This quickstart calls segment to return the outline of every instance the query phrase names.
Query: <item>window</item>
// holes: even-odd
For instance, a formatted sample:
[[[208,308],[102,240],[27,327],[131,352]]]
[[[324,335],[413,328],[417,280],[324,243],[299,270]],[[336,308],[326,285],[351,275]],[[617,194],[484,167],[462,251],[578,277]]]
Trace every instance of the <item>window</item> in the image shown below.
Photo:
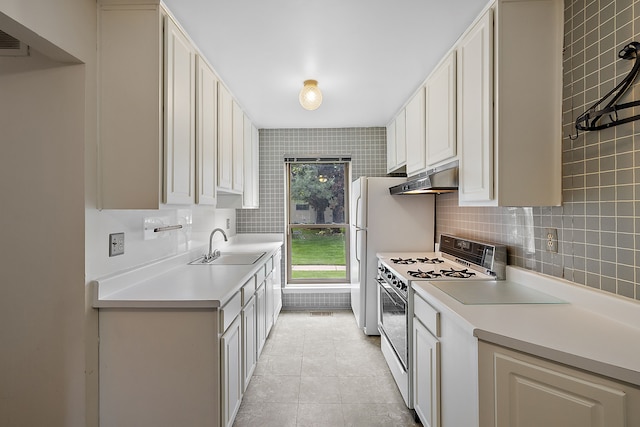
[[[343,158],[323,159],[286,159],[287,187],[287,271],[288,283],[302,284],[347,283],[349,276],[349,244],[348,209],[349,159]]]

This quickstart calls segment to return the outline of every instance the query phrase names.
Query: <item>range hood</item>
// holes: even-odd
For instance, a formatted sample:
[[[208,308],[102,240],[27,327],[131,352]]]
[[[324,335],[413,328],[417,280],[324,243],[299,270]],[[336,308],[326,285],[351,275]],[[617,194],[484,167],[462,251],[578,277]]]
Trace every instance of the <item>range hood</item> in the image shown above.
[[[445,165],[429,170],[410,179],[406,182],[389,188],[390,193],[393,195],[432,194],[436,194],[452,192],[458,190],[458,160]]]

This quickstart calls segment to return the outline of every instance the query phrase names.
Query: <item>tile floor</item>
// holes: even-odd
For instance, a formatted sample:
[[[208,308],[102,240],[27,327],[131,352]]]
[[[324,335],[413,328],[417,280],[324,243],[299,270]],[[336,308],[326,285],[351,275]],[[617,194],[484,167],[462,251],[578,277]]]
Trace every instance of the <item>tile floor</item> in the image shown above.
[[[324,427],[356,426],[371,427],[376,426],[393,427],[418,426],[403,401],[380,350],[380,338],[367,336],[358,329],[352,311],[333,311],[330,316],[319,313],[283,311],[271,332],[245,394],[233,427],[269,427],[305,426]]]

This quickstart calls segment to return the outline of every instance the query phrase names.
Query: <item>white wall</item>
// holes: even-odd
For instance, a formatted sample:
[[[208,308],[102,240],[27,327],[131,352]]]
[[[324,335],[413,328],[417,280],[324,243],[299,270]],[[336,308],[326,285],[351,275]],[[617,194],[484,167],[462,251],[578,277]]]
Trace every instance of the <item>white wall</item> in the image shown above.
[[[31,58],[0,59],[0,130],[0,198],[2,205],[0,216],[0,234],[4,243],[0,248],[0,379],[0,426],[24,425],[83,425],[85,392],[84,281],[84,204],[83,200],[84,104],[84,65],[60,65],[34,54]]]
[[[190,207],[186,211],[170,208],[159,211],[100,211],[96,209],[97,162],[96,113],[96,0],[0,0],[0,28],[30,44],[35,52],[29,58],[0,58],[0,201],[0,235],[5,243],[0,248],[0,426],[98,426],[98,312],[92,309],[87,285],[92,279],[204,245],[209,232],[216,227],[226,228],[226,221],[230,220],[229,236],[235,235],[235,210],[218,210]],[[183,231],[173,231],[153,240],[144,240],[143,219],[152,216],[168,217],[171,222],[187,215],[193,223]],[[108,233],[125,232],[125,255],[108,258]]]

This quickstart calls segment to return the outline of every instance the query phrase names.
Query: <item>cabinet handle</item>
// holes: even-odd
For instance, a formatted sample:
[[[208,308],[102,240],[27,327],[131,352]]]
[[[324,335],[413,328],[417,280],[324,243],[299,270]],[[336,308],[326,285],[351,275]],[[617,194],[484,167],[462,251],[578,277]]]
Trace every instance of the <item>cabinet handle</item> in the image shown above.
[[[154,228],[153,232],[161,232],[175,230],[184,228],[183,227],[183,225],[173,225],[171,226],[166,226]]]

